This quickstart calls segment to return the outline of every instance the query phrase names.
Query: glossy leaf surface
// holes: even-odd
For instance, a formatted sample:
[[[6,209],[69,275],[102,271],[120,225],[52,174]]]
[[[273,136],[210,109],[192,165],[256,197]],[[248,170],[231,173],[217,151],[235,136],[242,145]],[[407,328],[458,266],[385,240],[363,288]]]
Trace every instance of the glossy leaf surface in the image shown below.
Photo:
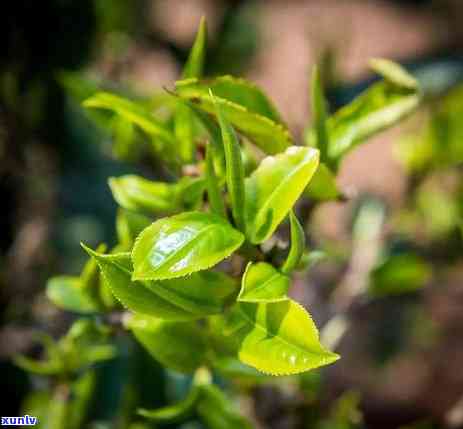
[[[290,284],[290,278],[280,272],[270,264],[265,262],[249,263],[243,276],[242,281],[241,290],[237,301],[248,302],[274,302],[287,299],[287,294]]]
[[[245,363],[263,372],[274,375],[286,375],[299,373],[331,363],[337,360],[339,356],[327,350],[320,344],[317,329],[308,313],[298,304],[290,299],[272,303],[238,303],[227,317],[222,326],[215,326],[216,329],[222,329],[224,339],[228,340],[231,347],[235,349],[240,359]]]
[[[242,83],[238,84],[233,78],[226,77],[218,81],[220,85],[214,85],[214,81],[208,81],[202,83],[195,79],[184,80],[176,83],[176,90],[180,97],[189,100],[202,110],[212,114],[217,114],[212,98],[208,92],[210,87],[213,92],[217,102],[221,107],[225,115],[232,125],[251,140],[265,152],[271,154],[280,152],[292,144],[292,138],[286,126],[276,120],[276,113],[269,104],[265,103],[262,98],[257,97],[260,101],[255,100],[256,91],[253,96],[244,96],[242,90],[235,91],[237,87],[244,87]],[[223,87],[227,88],[226,92]]]
[[[148,351],[151,355],[163,365],[178,372],[191,373],[204,363],[206,348],[206,342],[199,326],[191,322],[173,322],[145,316],[135,315],[128,320],[127,324],[137,339]]]
[[[243,235],[232,227],[222,218],[216,215],[197,212],[187,212],[182,214],[158,220],[142,232],[136,242],[132,254],[134,269],[133,279],[138,280],[156,280],[180,277],[211,267],[227,257],[241,245],[244,239]]]
[[[258,167],[245,182],[246,198],[246,235],[252,243],[260,243],[268,239],[289,212],[310,181],[318,166],[318,151],[311,148],[293,146],[283,153],[272,157],[265,158]]]

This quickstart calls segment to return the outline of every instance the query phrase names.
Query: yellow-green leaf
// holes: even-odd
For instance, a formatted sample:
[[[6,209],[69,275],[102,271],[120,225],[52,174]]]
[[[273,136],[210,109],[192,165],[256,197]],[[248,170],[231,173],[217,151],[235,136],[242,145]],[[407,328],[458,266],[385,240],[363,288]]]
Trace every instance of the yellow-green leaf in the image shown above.
[[[238,301],[245,302],[274,302],[287,299],[287,293],[290,286],[290,278],[280,272],[270,264],[265,262],[254,263],[250,262],[247,267],[242,279],[241,291],[238,297]]]
[[[206,21],[204,17],[202,17],[199,26],[194,43],[192,47],[187,61],[184,67],[182,74],[182,79],[202,77],[205,62],[207,43],[207,28]]]
[[[281,269],[282,273],[288,274],[295,270],[298,266],[305,249],[305,236],[304,231],[293,211],[291,209],[290,213],[291,241],[290,250],[286,260]]]
[[[318,166],[319,153],[317,149],[294,146],[287,149],[284,153],[271,157],[265,158],[258,167],[245,182],[246,200],[246,234],[251,243],[260,243],[268,239],[289,212],[310,181]]]
[[[337,360],[339,356],[329,351],[321,345],[317,329],[310,316],[300,305],[290,299],[271,303],[238,303],[232,308],[231,313],[217,323],[213,328],[221,329],[222,335],[236,351],[241,361],[263,372],[274,375],[284,375],[295,374],[329,364]]]

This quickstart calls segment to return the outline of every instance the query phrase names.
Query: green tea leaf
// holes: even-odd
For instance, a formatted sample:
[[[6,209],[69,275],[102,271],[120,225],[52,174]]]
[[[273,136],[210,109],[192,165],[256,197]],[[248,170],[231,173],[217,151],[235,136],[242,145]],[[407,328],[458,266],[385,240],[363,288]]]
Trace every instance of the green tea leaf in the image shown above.
[[[183,400],[173,405],[168,406],[153,410],[141,409],[138,410],[138,414],[156,422],[163,423],[181,423],[185,421],[195,413],[195,409],[201,394],[201,386],[193,385],[188,394]]]
[[[172,303],[158,295],[148,288],[141,282],[132,281],[131,261],[129,253],[124,254],[106,255],[97,253],[83,245],[84,248],[97,262],[103,275],[104,280],[115,296],[125,307],[134,312],[169,320],[191,320],[199,316],[177,305]]]
[[[109,178],[108,182],[114,198],[120,206],[128,210],[137,211],[149,214],[167,214],[174,213],[181,210],[181,204],[179,192],[180,190],[177,184],[173,184],[162,182],[154,182],[135,175],[125,175],[117,178],[113,177]]]
[[[215,171],[211,146],[208,144],[206,151],[205,169],[206,185],[210,207],[212,212],[226,219],[227,217],[225,206],[222,196],[221,187]]]
[[[151,355],[163,365],[178,372],[191,373],[200,366],[204,364],[206,351],[206,341],[199,326],[190,322],[178,322],[166,321],[146,316],[135,315],[130,318],[127,325],[141,344],[146,348]]]
[[[241,361],[263,372],[274,375],[284,375],[295,374],[329,364],[337,360],[339,356],[327,350],[320,344],[317,329],[310,316],[300,305],[290,299],[271,303],[238,303],[224,319],[220,319],[215,328],[221,330],[223,336],[236,351]]]
[[[377,73],[392,84],[414,91],[414,90],[418,90],[418,83],[416,79],[404,69],[401,65],[387,59],[378,58],[370,59],[370,67]]]
[[[234,130],[227,120],[220,105],[212,94],[211,95],[217,114],[222,134],[222,139],[225,151],[226,169],[226,179],[228,192],[230,196],[233,217],[238,228],[243,232],[245,225],[245,198],[244,175],[244,170],[239,142]]]
[[[237,411],[230,400],[222,392],[218,387],[212,384],[201,385],[201,393],[200,398],[197,404],[197,412],[201,419],[209,429],[252,429],[252,428],[248,421],[241,416]]]
[[[245,182],[246,198],[246,235],[252,243],[261,243],[269,238],[291,209],[312,178],[317,168],[319,159],[318,150],[308,148],[293,146],[284,153],[271,157],[265,158],[258,167]]]
[[[392,126],[415,110],[419,104],[422,96],[418,93],[392,84],[384,81],[373,85],[348,105],[342,108],[329,118],[326,123],[329,143],[328,158],[336,167],[342,158],[351,150],[372,136]],[[308,133],[307,142],[310,146],[314,146],[315,130]]]
[[[176,87],[177,92],[180,97],[190,101],[198,107],[208,113],[217,114],[209,89],[211,89],[216,99],[216,104],[220,105],[224,114],[233,126],[257,145],[265,152],[271,154],[277,153],[282,151],[292,144],[292,138],[286,126],[282,124],[279,115],[263,94],[257,88],[245,81],[226,76],[212,81],[199,81],[195,78],[177,82]]]
[[[222,218],[216,215],[197,212],[186,212],[179,215],[161,219],[155,222],[143,231],[137,239],[132,254],[134,269],[133,280],[157,280],[181,277],[211,267],[227,257],[241,245],[244,239],[243,235],[232,227]]]
[[[195,122],[196,118],[190,108],[180,103],[179,102],[175,109],[174,118],[174,134],[179,143],[177,149],[181,160],[185,163],[193,163],[195,158]]]
[[[100,92],[83,101],[83,106],[87,108],[93,108],[109,110],[121,116],[127,120],[135,124],[148,135],[152,137],[156,149],[164,158],[170,162],[177,161],[174,149],[176,146],[176,138],[164,124],[153,116],[149,110],[142,105],[114,94],[104,92]]]
[[[323,88],[319,72],[318,67],[314,67],[312,75],[311,96],[313,121],[316,137],[316,146],[320,152],[320,162],[328,162],[328,134],[326,126],[327,112],[327,103],[324,95]]]
[[[321,201],[335,200],[342,197],[342,193],[339,191],[334,174],[331,171],[324,163],[320,163],[318,168],[313,177],[309,185],[305,191],[305,196],[314,200]]]
[[[207,43],[207,28],[206,21],[204,17],[202,17],[200,22],[199,27],[194,43],[192,47],[187,61],[184,67],[182,74],[182,79],[202,77],[205,62]]]
[[[238,301],[245,302],[274,302],[287,299],[287,294],[290,284],[290,278],[280,272],[270,264],[265,262],[254,263],[250,262],[247,267],[242,279],[241,291],[238,297]]]
[[[89,314],[99,312],[101,309],[98,302],[92,296],[87,289],[83,287],[81,280],[77,277],[63,276],[58,276],[50,279],[47,283],[46,295],[59,308],[70,311],[83,314]]]
[[[288,274],[292,272],[298,266],[305,249],[305,236],[304,231],[293,211],[291,209],[290,213],[291,237],[291,245],[289,253],[287,258],[281,269],[282,273]]]
[[[429,280],[431,276],[431,270],[429,266],[423,259],[416,255],[411,253],[405,253],[391,256],[384,261],[371,272],[370,285],[368,292],[372,295],[376,297],[391,295],[396,295],[413,292],[422,288]]]
[[[152,222],[152,219],[144,215],[119,208],[116,218],[116,229],[118,242],[126,252],[130,250],[136,237],[140,234],[142,230],[149,226]],[[110,253],[119,253],[114,251]]]

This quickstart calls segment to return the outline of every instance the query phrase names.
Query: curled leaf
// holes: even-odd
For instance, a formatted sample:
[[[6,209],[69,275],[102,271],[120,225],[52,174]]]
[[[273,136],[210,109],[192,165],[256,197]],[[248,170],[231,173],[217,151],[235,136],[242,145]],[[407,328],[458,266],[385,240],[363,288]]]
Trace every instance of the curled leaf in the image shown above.
[[[284,264],[281,269],[283,273],[287,274],[292,272],[298,266],[305,249],[305,238],[304,231],[293,211],[290,211],[291,238],[291,245],[289,253],[287,258]]]

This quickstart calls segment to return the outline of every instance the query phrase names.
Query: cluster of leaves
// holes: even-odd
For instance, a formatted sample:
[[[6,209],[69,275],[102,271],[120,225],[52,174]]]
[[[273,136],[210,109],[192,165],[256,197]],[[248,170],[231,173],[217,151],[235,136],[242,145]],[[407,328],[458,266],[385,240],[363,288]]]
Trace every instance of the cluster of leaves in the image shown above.
[[[107,252],[104,244],[95,250],[83,245],[90,258],[80,277],[56,277],[49,280],[47,295],[58,307],[83,315],[107,316],[122,312],[122,324],[164,367],[184,373],[196,373],[191,391],[183,403],[160,410],[140,410],[141,415],[160,422],[183,419],[195,414],[211,428],[247,427],[247,423],[232,410],[220,390],[211,383],[210,370],[225,376],[232,374],[258,376],[259,372],[271,375],[296,374],[332,363],[340,357],[321,344],[317,328],[308,312],[288,296],[293,272],[304,269],[317,258],[318,252],[305,250],[305,230],[296,216],[296,203],[303,198],[316,202],[341,199],[343,195],[335,180],[341,161],[352,149],[412,112],[422,99],[416,81],[398,65],[386,60],[376,60],[371,64],[384,79],[376,83],[351,103],[332,115],[328,111],[319,74],[315,69],[312,85],[313,124],[305,132],[304,144],[298,146],[274,105],[258,87],[248,81],[230,76],[207,78],[202,76],[206,51],[206,26],[203,20],[180,80],[173,91],[149,99],[133,100],[114,93],[85,90],[88,97],[83,103],[100,125],[111,130],[119,156],[139,160],[152,159],[169,181],[154,181],[135,175],[111,178],[108,183],[119,208],[116,227],[118,244]],[[44,363],[21,359],[19,363],[33,372],[57,375],[69,370],[77,373],[90,363],[110,357],[110,349],[89,349],[83,362],[65,354],[69,340],[65,340],[60,352]],[[275,245],[280,226],[287,218],[290,224],[290,248],[284,251]]]

